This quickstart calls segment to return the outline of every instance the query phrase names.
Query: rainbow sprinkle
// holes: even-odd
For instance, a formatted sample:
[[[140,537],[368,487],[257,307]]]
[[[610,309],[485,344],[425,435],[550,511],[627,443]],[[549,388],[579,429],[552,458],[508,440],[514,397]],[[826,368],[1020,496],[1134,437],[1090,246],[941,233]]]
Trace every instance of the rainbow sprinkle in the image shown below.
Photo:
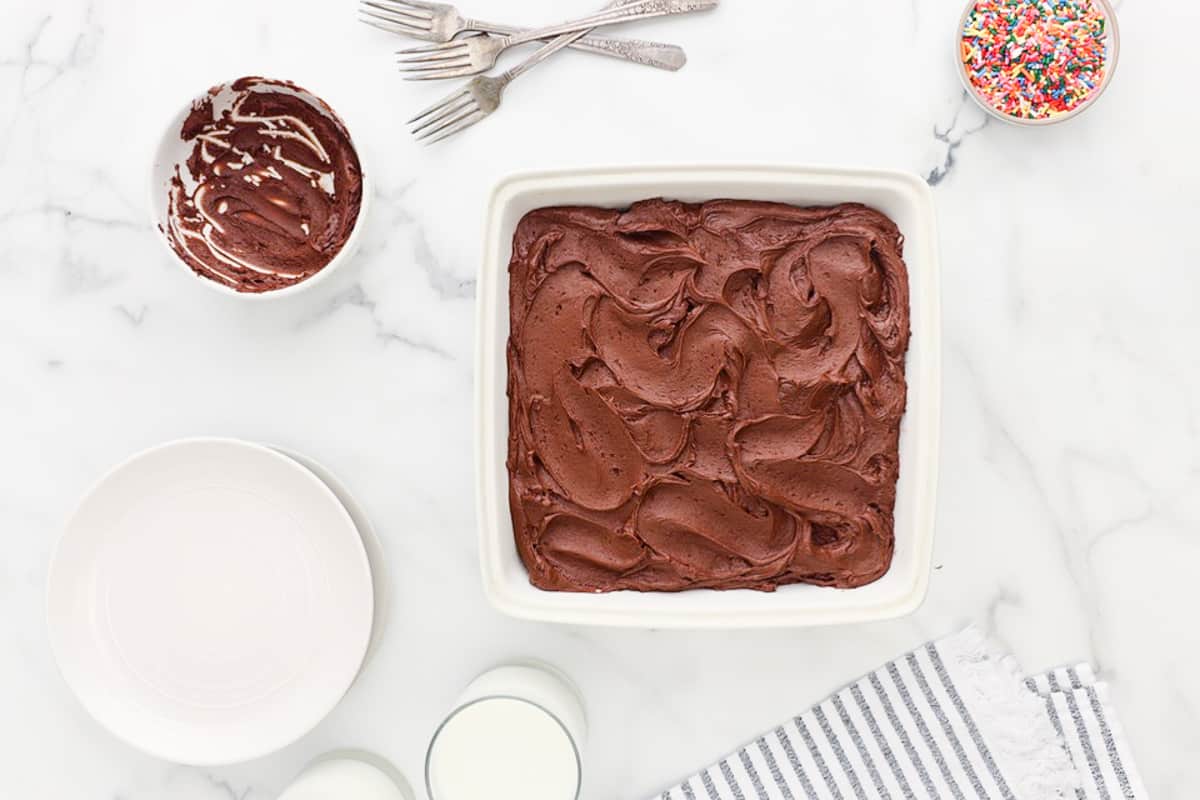
[[[1103,84],[1108,60],[1108,20],[1102,8],[1091,0],[977,0],[967,17],[961,37],[961,59],[971,86],[985,102],[1003,114],[1024,119],[1045,119],[1075,110]]]

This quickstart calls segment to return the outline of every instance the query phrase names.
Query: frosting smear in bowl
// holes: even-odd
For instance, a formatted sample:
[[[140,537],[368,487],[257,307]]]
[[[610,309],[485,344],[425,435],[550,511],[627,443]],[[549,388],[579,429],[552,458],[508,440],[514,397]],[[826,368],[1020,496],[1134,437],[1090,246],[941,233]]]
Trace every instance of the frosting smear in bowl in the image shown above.
[[[323,102],[291,83],[248,76],[214,88],[194,104],[178,134],[191,148],[185,163],[177,166],[169,187],[166,233],[171,248],[194,272],[238,292],[261,293],[288,287],[306,280],[327,266],[345,245],[358,220],[363,198],[363,177],[359,159],[344,123]]]

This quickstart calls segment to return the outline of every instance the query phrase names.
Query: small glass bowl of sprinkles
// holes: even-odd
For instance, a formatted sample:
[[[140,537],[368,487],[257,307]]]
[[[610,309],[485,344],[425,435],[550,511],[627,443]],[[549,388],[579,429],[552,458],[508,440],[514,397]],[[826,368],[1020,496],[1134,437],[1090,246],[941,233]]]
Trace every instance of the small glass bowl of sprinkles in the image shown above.
[[[1107,0],[972,0],[967,5],[959,27],[958,52],[959,73],[969,94],[992,116],[1020,125],[1047,125],[1071,119],[1093,104],[1112,79],[1119,51],[1119,35],[1114,10]]]

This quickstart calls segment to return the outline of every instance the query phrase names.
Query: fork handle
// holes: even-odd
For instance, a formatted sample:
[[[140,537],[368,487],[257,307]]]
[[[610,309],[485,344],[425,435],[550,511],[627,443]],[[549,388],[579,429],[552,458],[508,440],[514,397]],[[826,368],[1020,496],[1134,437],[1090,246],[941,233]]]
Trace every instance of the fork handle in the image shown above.
[[[506,85],[522,74],[540,63],[553,54],[571,45],[579,40],[591,29],[586,27],[585,29],[560,35],[541,46],[525,60],[512,68],[501,74],[500,78]]]
[[[535,30],[530,30],[508,37],[508,46],[589,30],[596,27],[621,23],[635,20],[710,9],[718,6],[718,0],[644,0],[623,5],[566,23]]]
[[[685,65],[687,59],[685,51],[680,46],[651,41],[631,39],[615,39],[586,36],[575,41],[569,46],[574,49],[617,58],[639,64],[676,72]],[[491,34],[511,36],[525,33],[532,29],[472,20],[469,29]]]

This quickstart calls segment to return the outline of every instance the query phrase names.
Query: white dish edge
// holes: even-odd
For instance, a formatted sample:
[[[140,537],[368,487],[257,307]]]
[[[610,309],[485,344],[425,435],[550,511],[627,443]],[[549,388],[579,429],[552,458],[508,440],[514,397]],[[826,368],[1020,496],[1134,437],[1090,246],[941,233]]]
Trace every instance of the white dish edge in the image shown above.
[[[492,192],[486,212],[483,255],[477,288],[475,397],[476,485],[481,569],[486,594],[495,608],[512,617],[559,623],[657,628],[797,627],[851,623],[894,618],[913,612],[923,602],[931,575],[939,443],[941,375],[940,281],[934,204],[929,186],[913,174],[891,170],[777,165],[674,165],[592,168],[515,174],[502,180]],[[862,201],[892,216],[906,237],[905,256],[909,271],[913,334],[907,362],[908,406],[901,431],[901,471],[896,510],[897,550],[892,569],[875,584],[848,591],[798,584],[781,587],[775,592],[695,590],[676,594],[623,592],[600,594],[546,592],[532,586],[517,553],[509,514],[505,460],[507,447],[506,348],[508,321],[507,269],[514,225],[529,209],[556,204],[581,204],[619,207],[640,199],[660,196],[691,201],[721,198],[772,200],[804,206]]]

